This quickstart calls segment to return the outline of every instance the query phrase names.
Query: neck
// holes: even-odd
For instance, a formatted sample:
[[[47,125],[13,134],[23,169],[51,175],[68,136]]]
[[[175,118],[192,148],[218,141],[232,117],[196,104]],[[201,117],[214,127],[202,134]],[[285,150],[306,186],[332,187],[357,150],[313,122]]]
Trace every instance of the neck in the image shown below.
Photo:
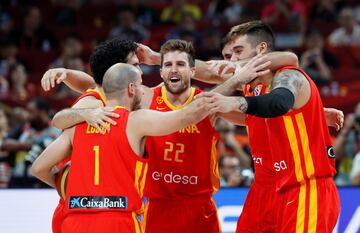
[[[119,99],[109,99],[107,102],[106,107],[116,108],[114,107],[119,106],[121,106],[128,110],[128,111],[132,111],[131,107],[131,103],[129,99],[121,98],[117,98]]]
[[[175,106],[179,106],[184,104],[191,95],[191,86],[189,86],[189,88],[182,93],[180,94],[174,94],[170,92],[166,89],[166,96],[170,103]]]

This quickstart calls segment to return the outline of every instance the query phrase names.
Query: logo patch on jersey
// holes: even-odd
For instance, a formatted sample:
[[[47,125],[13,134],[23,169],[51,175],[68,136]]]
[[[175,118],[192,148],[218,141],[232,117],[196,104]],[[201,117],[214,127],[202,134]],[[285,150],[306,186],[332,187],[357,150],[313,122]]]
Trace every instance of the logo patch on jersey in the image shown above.
[[[258,96],[262,94],[262,90],[264,86],[263,84],[261,84],[257,85],[254,89],[254,96]]]
[[[162,104],[164,101],[162,97],[163,96],[158,96],[156,99],[157,104]]]
[[[333,146],[326,146],[326,148],[327,154],[329,158],[335,158],[335,154],[334,151]]]
[[[69,209],[120,209],[124,210],[127,209],[128,205],[127,197],[121,196],[71,196],[69,199],[69,204],[68,202]]]

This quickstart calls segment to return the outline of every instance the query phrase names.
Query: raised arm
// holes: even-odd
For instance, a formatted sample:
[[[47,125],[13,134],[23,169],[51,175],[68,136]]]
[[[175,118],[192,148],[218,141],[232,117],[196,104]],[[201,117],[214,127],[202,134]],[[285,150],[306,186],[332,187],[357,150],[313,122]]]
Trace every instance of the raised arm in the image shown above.
[[[59,83],[63,82],[72,89],[80,93],[84,93],[87,89],[96,87],[96,84],[93,78],[89,75],[84,72],[80,71],[62,68],[53,68],[55,69],[50,69],[46,71],[41,80],[41,84],[44,91],[48,91],[52,88],[54,88],[56,84],[61,84]]]
[[[108,122],[114,125],[117,123],[109,117],[119,117],[118,114],[112,112],[112,109],[108,108],[104,108],[103,103],[99,100],[92,96],[86,96],[78,101],[75,105],[71,108],[64,109],[55,114],[52,120],[52,125],[60,129],[65,129],[73,126],[77,124],[85,121],[97,129],[103,134],[106,132],[100,127],[103,126],[106,130],[110,130],[110,127],[104,122]]]
[[[296,70],[284,70],[273,77],[272,90],[270,93],[258,96],[250,97],[228,97],[218,94],[212,97],[212,105],[209,106],[211,113],[221,112],[225,113],[229,112],[236,111],[265,118],[268,118],[280,116],[286,113],[291,109],[296,109],[301,107],[306,104],[306,103],[310,97],[310,86],[307,80],[303,75],[303,74]],[[200,93],[201,97],[207,97],[209,93]]]
[[[32,174],[39,179],[51,186],[55,188],[55,178],[52,172],[53,167],[63,160],[71,154],[72,144],[72,137],[74,132],[74,128],[66,130],[53,142],[46,148],[34,162],[31,169]]]
[[[194,79],[207,83],[215,84],[219,84],[225,81],[230,78],[235,71],[238,65],[241,67],[246,65],[252,58],[242,59],[244,60],[234,62],[230,61],[220,60],[214,60],[207,62],[196,60],[196,69],[197,71]],[[264,54],[264,62],[270,61],[268,68],[273,72],[284,66],[298,66],[298,59],[297,55],[291,52],[285,51],[277,51]]]
[[[141,148],[139,142],[143,142],[144,136],[160,136],[169,134],[196,123],[205,118],[208,114],[207,98],[203,98],[200,100],[195,100],[185,107],[179,110],[166,112],[162,112],[150,110],[142,109],[137,111],[131,112],[129,117],[126,131],[131,145],[135,152],[141,155]]]

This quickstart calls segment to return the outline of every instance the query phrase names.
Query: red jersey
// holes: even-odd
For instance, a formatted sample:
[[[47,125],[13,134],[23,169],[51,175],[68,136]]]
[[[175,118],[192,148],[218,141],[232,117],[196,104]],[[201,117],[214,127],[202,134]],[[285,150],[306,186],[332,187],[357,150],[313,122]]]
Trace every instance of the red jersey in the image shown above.
[[[310,98],[306,104],[299,109],[289,112],[285,115],[273,118],[267,118],[266,122],[273,160],[274,160],[274,167],[277,172],[277,190],[282,190],[293,186],[297,186],[307,180],[313,180],[312,178],[332,177],[336,173],[335,166],[335,156],[333,150],[326,120],[323,109],[323,105],[318,91],[316,86],[309,76],[304,71],[297,67],[290,66],[286,66],[277,71],[280,72],[286,69],[294,69],[300,71],[306,78],[310,84],[311,92]]]
[[[265,119],[247,114],[246,117],[246,124],[248,132],[249,144],[254,164],[255,176],[255,182],[266,183],[273,183],[275,178],[276,173],[273,167],[273,161],[271,156],[270,145],[268,137]],[[250,85],[246,85],[244,93],[245,96],[258,96],[266,93],[267,87],[263,84],[259,84],[250,92]]]
[[[73,106],[80,100],[85,97],[90,96],[92,96],[101,101],[102,101],[102,102],[105,107],[106,103],[106,99],[102,92],[95,88],[91,88],[93,89],[87,89],[85,93],[84,93],[75,100],[75,102],[71,105]]]
[[[112,130],[104,135],[99,133],[97,129],[85,123],[80,124],[75,127],[73,139],[73,146],[71,162],[71,167],[68,178],[66,198],[67,208],[70,211],[123,211],[132,212],[140,210],[142,203],[143,189],[145,182],[147,167],[146,161],[134,153],[129,143],[126,133],[126,129],[129,113],[126,109],[120,107],[113,111],[121,116],[114,120],[118,123],[116,126],[108,124]]]
[[[147,177],[147,183],[145,187],[145,196],[151,198],[170,198],[174,199],[179,198],[190,197],[203,194],[211,194],[219,189],[218,160],[218,156],[216,148],[218,139],[218,135],[213,127],[209,118],[206,118],[195,125],[191,125],[174,133],[165,136],[157,137],[147,137],[146,142],[146,149],[149,159],[149,169]],[[179,109],[188,104],[193,99],[194,95],[202,91],[193,87],[191,95],[183,105],[178,107],[172,105],[166,97],[166,90],[164,86],[154,89],[154,94],[150,109],[156,110],[164,112]]]
[[[104,96],[99,90],[94,88],[95,89],[89,89],[84,93],[76,99],[72,105],[73,106],[79,101],[83,98],[88,96],[92,96],[101,101],[105,107],[106,103],[106,100]],[[70,157],[69,157],[65,159],[58,164],[57,166],[60,170],[70,159]]]

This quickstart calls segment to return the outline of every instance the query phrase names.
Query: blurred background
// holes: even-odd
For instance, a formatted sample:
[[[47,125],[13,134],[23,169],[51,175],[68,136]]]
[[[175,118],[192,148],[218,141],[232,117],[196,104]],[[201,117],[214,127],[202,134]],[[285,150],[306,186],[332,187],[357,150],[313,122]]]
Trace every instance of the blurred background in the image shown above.
[[[1,0],[0,5],[0,196],[14,189],[33,188],[48,188],[29,174],[30,164],[61,132],[49,125],[51,118],[56,111],[71,105],[78,95],[62,84],[49,92],[44,92],[40,85],[41,78],[47,69],[59,67],[81,70],[89,73],[89,56],[96,45],[109,38],[119,37],[143,43],[158,51],[162,43],[167,39],[178,38],[192,42],[197,50],[197,58],[204,60],[221,59],[221,40],[230,27],[249,20],[260,19],[272,26],[276,36],[276,46],[278,50],[289,50],[295,52],[299,57],[300,66],[313,78],[319,89],[325,106],[339,109],[345,112],[345,126],[338,132],[331,129],[338,170],[335,180],[338,187],[360,186],[360,0],[226,0],[92,0]],[[235,187],[247,187],[253,182],[253,164],[245,127],[237,127],[225,121],[219,121],[216,127],[221,137],[219,148],[220,155],[219,166],[222,188]],[[143,80],[146,85],[155,86],[161,82],[158,67],[142,66],[144,73]],[[355,218],[355,230],[345,232],[360,232],[360,208],[353,211]],[[359,189],[352,188],[355,200],[359,201]],[[195,81],[195,85],[206,88],[211,86]]]

